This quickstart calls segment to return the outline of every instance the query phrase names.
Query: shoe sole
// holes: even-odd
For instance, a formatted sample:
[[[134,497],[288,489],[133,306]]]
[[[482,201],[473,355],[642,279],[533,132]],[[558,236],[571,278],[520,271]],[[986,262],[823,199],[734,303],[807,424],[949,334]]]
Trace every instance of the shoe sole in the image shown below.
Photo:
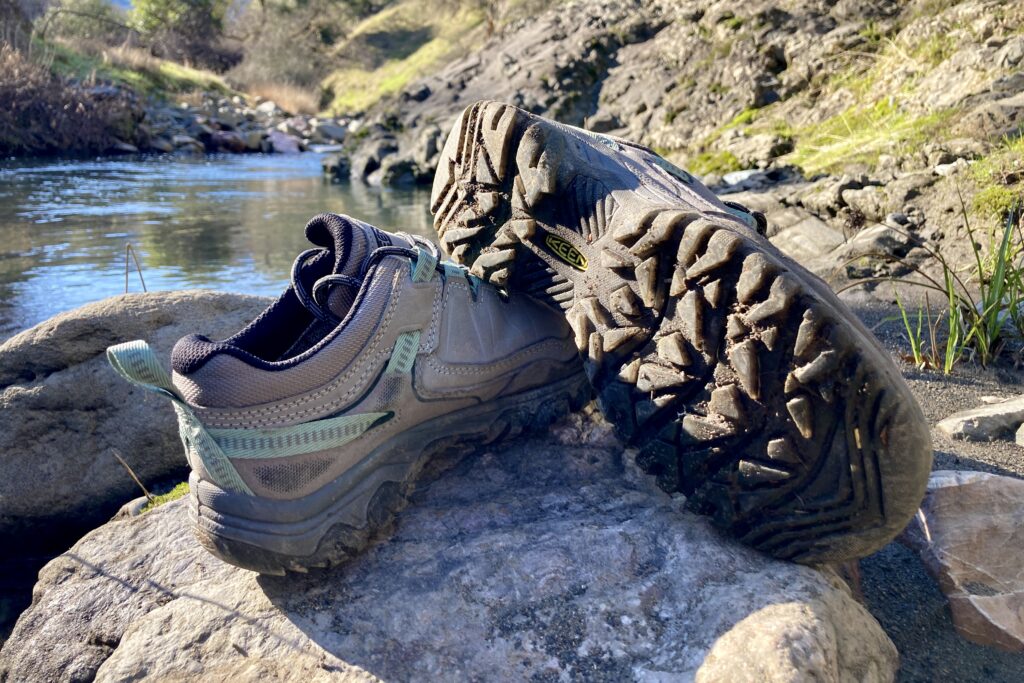
[[[583,407],[590,400],[591,390],[586,378],[579,374],[542,389],[527,392],[437,418],[398,435],[376,449],[353,468],[312,495],[289,501],[279,501],[227,492],[191,473],[189,514],[198,540],[210,553],[235,566],[265,574],[280,575],[341,564],[356,555],[387,527],[404,504],[425,464],[434,453],[462,446],[487,444],[547,426],[559,418]]]
[[[849,560],[872,553],[893,538],[908,522],[921,500],[932,464],[928,426],[890,356],[826,285],[723,212],[696,211],[635,188],[603,167],[589,136],[502,103],[484,102],[469,107],[452,130],[441,156],[432,195],[435,226],[445,251],[487,281],[542,298],[565,311],[602,409],[624,438],[639,447],[637,463],[667,490],[685,493],[689,508],[709,516],[737,538],[776,557],[808,563]]]

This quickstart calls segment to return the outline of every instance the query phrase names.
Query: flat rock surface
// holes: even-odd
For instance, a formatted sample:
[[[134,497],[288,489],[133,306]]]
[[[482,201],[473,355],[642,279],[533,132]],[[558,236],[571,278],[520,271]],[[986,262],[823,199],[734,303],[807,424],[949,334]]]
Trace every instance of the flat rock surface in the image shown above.
[[[722,537],[703,520],[680,510],[681,499],[669,497],[627,463],[632,460],[602,426],[578,415],[547,433],[460,457],[451,453],[435,460],[390,535],[346,566],[288,577],[263,577],[222,564],[192,541],[184,499],[134,519],[110,522],[42,569],[31,609],[24,613],[0,654],[0,680],[135,680],[139,678],[222,680],[483,680],[501,677],[517,680],[885,681],[894,678],[898,654],[876,622],[831,572],[774,561]]]
[[[936,471],[932,474],[927,493],[918,515],[903,534],[904,543],[915,549],[949,601],[954,625],[962,636],[974,642],[1016,652],[1024,652],[1024,480],[979,472]]]
[[[186,465],[173,411],[168,402],[124,381],[109,367],[104,354],[108,345],[144,337],[165,360],[178,338],[197,331],[219,339],[241,329],[266,306],[266,298],[203,291],[132,294],[113,297],[64,313],[10,338],[0,346],[0,534],[18,537],[22,543],[83,532],[110,517],[122,503],[138,494],[138,487],[110,452],[117,449],[145,484],[182,471]]]
[[[937,428],[952,438],[973,441],[989,441],[1013,435],[1024,420],[1024,397],[1019,397],[1008,400],[960,411],[938,422]]]

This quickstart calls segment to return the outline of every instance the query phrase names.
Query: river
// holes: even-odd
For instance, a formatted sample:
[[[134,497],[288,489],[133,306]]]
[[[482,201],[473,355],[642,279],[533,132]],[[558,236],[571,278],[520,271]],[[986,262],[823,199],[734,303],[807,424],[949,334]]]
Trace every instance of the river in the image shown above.
[[[320,154],[308,153],[297,155],[236,155],[193,157],[154,157],[0,162],[0,341],[60,312],[125,291],[125,244],[130,242],[137,254],[148,290],[203,288],[268,295],[278,294],[286,285],[293,258],[308,246],[301,229],[310,217],[324,211],[347,213],[384,228],[431,236],[428,189],[377,189],[358,183],[331,183],[322,177]],[[129,292],[143,289],[133,264],[129,279]]]

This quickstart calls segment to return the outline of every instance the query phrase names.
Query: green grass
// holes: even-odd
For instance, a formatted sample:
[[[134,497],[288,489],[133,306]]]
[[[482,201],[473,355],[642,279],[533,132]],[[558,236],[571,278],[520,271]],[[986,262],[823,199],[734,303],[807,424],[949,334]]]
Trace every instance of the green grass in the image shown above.
[[[690,171],[699,175],[706,175],[711,173],[722,174],[742,170],[743,166],[734,154],[726,150],[715,152],[703,152],[688,159],[686,166]]]
[[[164,96],[199,91],[212,91],[227,94],[233,92],[223,79],[213,73],[145,55],[138,50],[126,51],[111,49],[106,53],[107,58],[76,50],[60,43],[49,43],[43,48],[52,55],[51,69],[58,75],[83,80],[97,79],[122,83],[145,95]]]
[[[973,207],[980,216],[999,220],[1008,215],[1015,206],[1024,201],[1024,138],[1006,139],[983,159],[979,159],[972,165],[971,174],[978,187],[973,200]]]
[[[919,279],[906,278],[900,281],[926,291],[926,311],[918,311],[916,325],[897,295],[897,303],[910,346],[910,357],[918,366],[939,368],[948,375],[964,357],[973,358],[984,367],[996,362],[1004,353],[1010,341],[1019,346],[1024,339],[1024,232],[1020,201],[1014,205],[998,227],[990,230],[987,249],[981,245],[982,237],[970,223],[966,205],[960,200],[973,262],[965,269],[955,267],[940,250],[924,247],[943,274],[938,278],[930,276],[922,266],[897,258],[891,258],[910,269]],[[945,309],[933,318],[927,292],[938,292],[945,300]],[[883,279],[871,278],[855,283],[851,286]]]
[[[889,99],[871,105],[852,107],[841,113],[822,122],[794,129],[791,134],[795,141],[794,151],[785,158],[808,173],[836,171],[847,165],[859,162],[873,167],[881,154],[911,154],[917,151],[927,142],[935,139],[949,124],[956,112],[950,109],[930,114],[920,115],[906,111]]]
[[[382,60],[379,64],[367,66],[351,66],[337,70],[322,81],[322,88],[333,94],[328,109],[333,114],[361,112],[385,98],[396,94],[412,81],[468,48],[470,34],[484,22],[485,17],[477,8],[468,6],[446,13],[435,8],[423,0],[405,0],[386,10],[374,15],[354,29],[349,39],[350,46],[358,46],[361,39],[373,34],[377,43],[385,46],[378,56]],[[398,40],[389,48],[388,34],[407,35],[411,32],[428,36],[427,40],[411,51]],[[389,58],[389,49],[394,56]]]
[[[172,489],[166,493],[154,496],[152,500],[141,510],[140,514],[144,514],[149,511],[164,504],[183,497],[189,493],[189,485],[186,481],[178,484]]]

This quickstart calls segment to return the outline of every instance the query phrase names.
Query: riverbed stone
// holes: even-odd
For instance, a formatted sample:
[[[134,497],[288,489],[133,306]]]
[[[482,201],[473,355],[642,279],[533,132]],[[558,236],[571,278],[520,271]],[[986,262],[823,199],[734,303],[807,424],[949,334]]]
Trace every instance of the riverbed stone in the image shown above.
[[[275,129],[269,131],[266,137],[263,139],[262,144],[265,152],[281,154],[295,154],[301,152],[300,141],[296,137],[287,133]]]
[[[110,298],[66,312],[15,336],[0,345],[0,535],[27,544],[72,537],[110,517],[124,501],[140,493],[137,486],[111,453],[116,449],[144,483],[151,485],[162,478],[182,473],[186,465],[173,412],[167,401],[125,382],[107,365],[105,347],[133,339],[147,339],[161,357],[167,359],[174,342],[193,331],[221,339],[240,329],[266,306],[266,298],[204,291],[129,294]]]
[[[970,441],[990,441],[1008,437],[1024,423],[1024,395],[997,403],[989,404],[955,413],[937,423],[937,428],[951,438]]]
[[[982,472],[937,471],[932,473],[926,494],[918,514],[900,539],[917,552],[949,601],[953,622],[959,634],[973,642],[1015,652],[1024,652],[1024,480]]]
[[[78,680],[194,679],[199,680],[487,680],[629,680],[885,681],[893,679],[898,655],[885,633],[833,572],[773,560],[720,535],[706,520],[682,511],[683,499],[669,496],[631,463],[634,456],[610,436],[610,429],[578,414],[549,431],[466,454],[448,452],[434,460],[391,533],[347,565],[283,577],[263,577],[221,563],[196,544],[188,527],[188,500],[178,500],[136,518],[118,519],[96,530],[41,570],[32,605],[21,617],[0,655],[0,680],[45,680],[72,675]]]

